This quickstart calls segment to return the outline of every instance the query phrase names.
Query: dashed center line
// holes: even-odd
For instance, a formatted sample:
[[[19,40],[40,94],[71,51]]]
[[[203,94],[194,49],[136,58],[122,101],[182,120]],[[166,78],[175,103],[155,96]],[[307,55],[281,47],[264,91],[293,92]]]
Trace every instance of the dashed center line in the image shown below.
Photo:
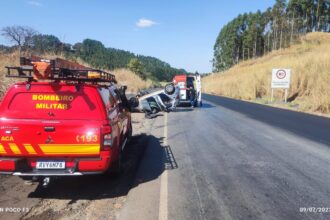
[[[164,171],[161,176],[160,179],[160,192],[159,211],[159,220],[167,220],[168,218],[168,172],[165,166],[164,167]],[[167,119],[168,115],[166,112],[164,115],[164,130],[163,147],[166,147],[167,145],[167,138],[168,134],[167,133],[168,129],[167,127],[168,117]]]

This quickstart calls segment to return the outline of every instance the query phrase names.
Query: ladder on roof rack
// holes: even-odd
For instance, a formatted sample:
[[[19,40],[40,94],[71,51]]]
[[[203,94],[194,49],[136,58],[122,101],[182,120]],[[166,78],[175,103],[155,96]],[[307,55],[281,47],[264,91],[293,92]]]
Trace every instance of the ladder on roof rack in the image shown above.
[[[4,67],[7,69],[7,73],[6,77],[15,78],[25,78],[30,82],[34,80],[46,80],[65,81],[88,82],[95,84],[96,83],[117,83],[114,75],[110,73],[97,69],[86,67],[80,64],[69,61],[63,59],[57,58],[53,60],[44,59],[36,56],[31,56],[31,58],[27,58],[23,57],[20,58],[20,66],[12,67],[8,66]]]

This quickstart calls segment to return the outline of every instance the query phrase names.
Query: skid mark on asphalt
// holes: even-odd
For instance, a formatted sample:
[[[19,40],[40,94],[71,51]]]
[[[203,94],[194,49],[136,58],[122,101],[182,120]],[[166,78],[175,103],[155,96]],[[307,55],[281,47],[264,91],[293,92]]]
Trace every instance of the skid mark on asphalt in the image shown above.
[[[164,169],[164,171],[161,176],[160,181],[160,193],[159,212],[159,220],[167,220],[168,218],[168,170],[166,169]],[[167,147],[167,135],[168,137],[167,130],[167,119],[168,115],[166,112],[164,115],[164,132],[163,147]]]

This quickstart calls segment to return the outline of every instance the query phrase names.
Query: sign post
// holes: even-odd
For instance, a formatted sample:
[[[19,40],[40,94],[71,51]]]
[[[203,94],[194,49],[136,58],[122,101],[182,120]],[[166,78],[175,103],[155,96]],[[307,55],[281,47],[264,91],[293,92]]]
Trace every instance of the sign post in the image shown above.
[[[291,74],[291,70],[289,69],[273,69],[272,72],[272,76],[271,89],[272,87],[271,96],[271,102],[273,102],[274,94],[274,89],[285,89],[285,103],[287,102],[288,90],[290,87]]]

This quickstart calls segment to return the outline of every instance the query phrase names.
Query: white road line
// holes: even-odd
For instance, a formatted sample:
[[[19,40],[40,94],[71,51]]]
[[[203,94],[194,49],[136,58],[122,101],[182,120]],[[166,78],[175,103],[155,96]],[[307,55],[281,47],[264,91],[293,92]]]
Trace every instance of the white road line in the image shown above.
[[[161,176],[160,179],[160,192],[159,211],[159,220],[167,220],[168,218],[168,172],[166,169],[166,167],[164,167],[164,171]],[[167,146],[167,120],[168,115],[166,112],[164,115],[164,132],[163,145],[164,147]]]

